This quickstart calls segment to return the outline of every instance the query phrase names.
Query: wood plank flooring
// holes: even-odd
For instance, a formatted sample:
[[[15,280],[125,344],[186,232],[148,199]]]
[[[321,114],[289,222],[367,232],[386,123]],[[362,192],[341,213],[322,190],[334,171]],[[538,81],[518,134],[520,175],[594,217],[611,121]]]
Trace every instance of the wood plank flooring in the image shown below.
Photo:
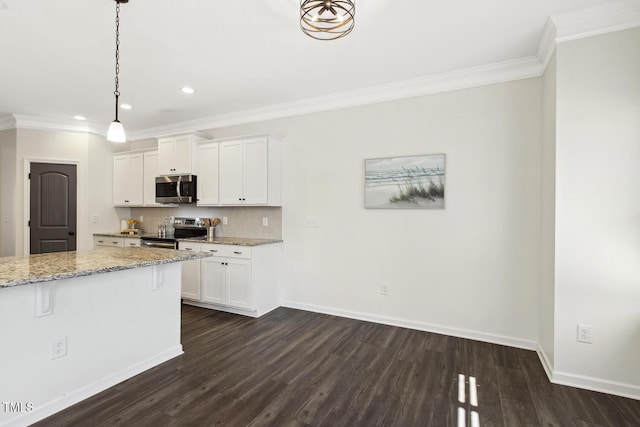
[[[473,411],[478,414],[481,426],[640,427],[640,401],[550,384],[534,352],[458,338],[284,308],[280,308],[259,319],[255,319],[183,305],[182,341],[185,354],[120,384],[36,424],[43,427],[64,426],[276,426],[281,427],[336,426],[458,426],[459,407],[463,409],[467,427]],[[470,405],[467,383],[465,404],[458,401],[458,374],[477,379],[478,406]]]

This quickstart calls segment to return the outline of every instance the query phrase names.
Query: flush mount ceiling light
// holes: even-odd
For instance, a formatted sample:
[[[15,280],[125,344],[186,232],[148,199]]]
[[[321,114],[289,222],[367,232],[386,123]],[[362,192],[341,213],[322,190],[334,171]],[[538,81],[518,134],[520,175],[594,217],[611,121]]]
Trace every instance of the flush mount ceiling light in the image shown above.
[[[301,0],[300,11],[300,24],[303,32],[313,38],[320,40],[334,40],[345,36],[353,30],[355,23],[355,0]]]
[[[128,0],[114,0],[116,3],[116,17],[115,21],[116,25],[116,54],[115,77],[115,89],[114,93],[115,97],[115,119],[109,127],[107,137],[108,141],[119,143],[126,143],[126,136],[124,128],[118,119],[118,100],[120,95],[119,88],[119,48],[120,44],[119,35],[119,23],[120,3],[128,3]]]
[[[120,109],[121,108],[125,110],[131,110],[133,107],[130,105],[128,104],[124,104],[124,103],[120,105]]]
[[[183,93],[188,94],[194,94],[195,92],[195,90],[193,88],[189,87],[182,87],[181,90]]]

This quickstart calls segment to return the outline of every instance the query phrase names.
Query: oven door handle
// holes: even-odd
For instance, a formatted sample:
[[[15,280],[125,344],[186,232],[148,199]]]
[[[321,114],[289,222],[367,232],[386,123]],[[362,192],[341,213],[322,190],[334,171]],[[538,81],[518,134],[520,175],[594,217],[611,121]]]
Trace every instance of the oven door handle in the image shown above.
[[[180,186],[181,187],[182,176],[178,176],[177,187],[177,192],[178,202],[182,202],[181,190]]]

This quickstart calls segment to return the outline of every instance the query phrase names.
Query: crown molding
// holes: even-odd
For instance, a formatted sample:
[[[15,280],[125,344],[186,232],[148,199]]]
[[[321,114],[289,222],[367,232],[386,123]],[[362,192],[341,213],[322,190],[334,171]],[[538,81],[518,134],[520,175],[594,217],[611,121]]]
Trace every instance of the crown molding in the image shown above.
[[[0,117],[0,131],[12,129],[16,128],[16,121],[12,115],[8,115]]]
[[[55,131],[61,131],[83,133],[88,133],[106,137],[106,126],[102,124],[84,121],[43,116],[35,116],[18,114],[14,114],[10,116],[13,120],[15,128],[22,129],[48,130]]]
[[[537,56],[545,70],[547,65],[558,44],[565,42],[596,36],[640,26],[640,0],[623,0],[589,8],[574,12],[550,17],[547,22],[539,44]]]
[[[408,80],[338,93],[253,109],[162,126],[131,133],[131,139],[143,139],[163,135],[183,133],[195,130],[199,131],[315,113],[342,109],[457,90],[540,76],[542,71],[540,63],[534,55],[530,57],[497,63]]]

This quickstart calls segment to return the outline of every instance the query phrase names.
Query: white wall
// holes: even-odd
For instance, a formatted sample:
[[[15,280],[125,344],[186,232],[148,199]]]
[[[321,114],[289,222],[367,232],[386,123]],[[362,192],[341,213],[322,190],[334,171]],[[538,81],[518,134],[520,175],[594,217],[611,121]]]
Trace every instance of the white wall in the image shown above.
[[[16,148],[17,132],[15,129],[0,131],[0,257],[7,256],[11,256],[15,254],[15,242],[16,238],[15,229],[15,220],[17,212],[15,203],[16,185],[15,177],[16,171]]]
[[[212,131],[216,138],[271,131],[284,137],[284,205],[282,211],[285,269],[284,298],[295,306],[351,314],[368,314],[368,318],[400,320],[429,329],[444,328],[448,333],[478,332],[473,336],[529,347],[537,340],[540,240],[541,79],[532,79],[331,112],[310,115]],[[447,206],[445,210],[368,210],[363,208],[364,158],[427,154],[444,152],[447,156]],[[306,217],[317,217],[321,228],[305,228]],[[389,296],[381,296],[379,290],[382,281],[389,282]]]
[[[555,187],[556,163],[555,159],[556,147],[556,56],[554,53],[543,75],[543,113],[542,117],[543,133],[542,145],[541,202],[541,251],[539,333],[539,344],[549,371],[553,371],[554,357],[555,265]]]
[[[640,212],[640,38],[640,28],[560,44],[557,50],[556,260],[555,370],[580,380],[582,375],[616,387],[616,382],[632,385],[628,389],[640,397]],[[593,325],[593,345],[576,343],[576,323]]]

